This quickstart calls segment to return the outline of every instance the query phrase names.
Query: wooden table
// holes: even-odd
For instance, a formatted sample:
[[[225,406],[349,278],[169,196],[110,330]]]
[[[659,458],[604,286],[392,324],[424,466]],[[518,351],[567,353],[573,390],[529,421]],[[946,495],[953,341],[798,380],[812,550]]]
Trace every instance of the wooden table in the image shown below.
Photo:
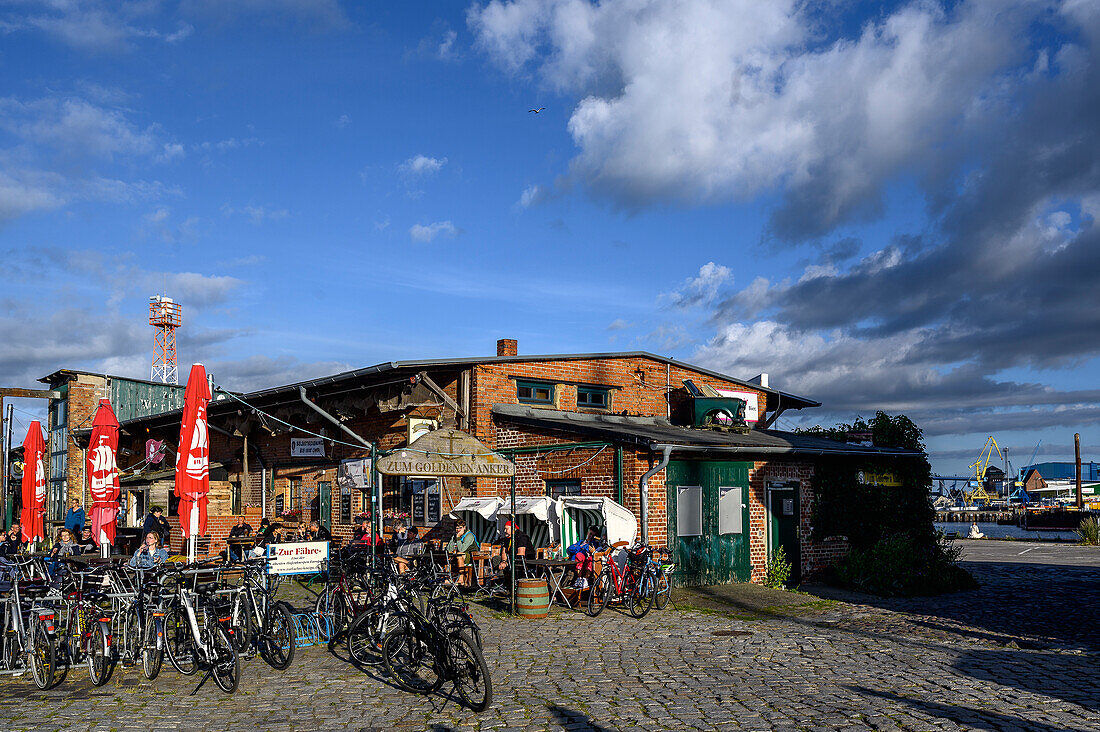
[[[561,584],[568,569],[575,567],[577,562],[567,559],[525,559],[527,566],[541,569],[547,580],[550,590],[550,598],[552,602],[556,594],[561,599],[568,609],[572,609],[572,605],[562,589]]]
[[[236,552],[239,558],[245,558],[248,552],[256,542],[256,537],[227,537],[225,540],[228,548],[236,548]]]

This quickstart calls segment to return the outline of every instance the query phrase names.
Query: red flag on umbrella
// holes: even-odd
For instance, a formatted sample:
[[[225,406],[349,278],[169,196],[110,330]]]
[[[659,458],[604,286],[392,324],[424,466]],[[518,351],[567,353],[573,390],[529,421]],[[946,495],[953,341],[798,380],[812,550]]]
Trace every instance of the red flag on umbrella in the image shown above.
[[[188,539],[194,531],[196,536],[206,534],[207,494],[209,490],[209,442],[206,410],[211,394],[205,370],[201,364],[193,364],[187,383],[175,473],[175,495],[180,499],[179,512],[183,536]],[[192,516],[198,510],[197,520]]]
[[[108,543],[114,543],[119,491],[119,481],[116,462],[119,430],[119,425],[108,399],[102,399],[99,403],[93,422],[87,455],[87,474],[89,478],[89,488],[93,503],[91,510],[91,525],[96,540],[102,542],[105,536]]]
[[[23,541],[38,541],[44,539],[44,520],[46,491],[45,468],[45,445],[42,435],[41,424],[37,421],[32,421],[23,444],[24,452],[24,467],[22,479],[22,501],[21,520]]]

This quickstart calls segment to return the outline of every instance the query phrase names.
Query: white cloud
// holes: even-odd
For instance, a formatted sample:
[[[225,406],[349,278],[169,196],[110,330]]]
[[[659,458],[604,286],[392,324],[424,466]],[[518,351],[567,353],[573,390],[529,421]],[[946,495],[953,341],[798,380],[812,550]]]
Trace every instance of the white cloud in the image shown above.
[[[715,303],[721,287],[733,279],[732,271],[728,267],[712,262],[708,262],[701,267],[697,275],[684,281],[680,288],[670,293],[665,293],[659,296],[658,300],[677,308],[685,308]]]
[[[222,206],[222,214],[228,217],[236,215],[242,215],[248,218],[251,223],[255,225],[259,225],[266,221],[274,221],[286,219],[289,215],[289,211],[285,209],[268,207],[253,205],[247,205],[237,208],[226,204]]]
[[[438,236],[455,237],[460,231],[451,221],[447,220],[426,225],[416,224],[411,227],[409,231],[411,240],[421,242],[430,242]]]
[[[342,129],[346,128],[350,125],[352,121],[350,116],[346,114],[342,114],[334,123],[337,128]]]
[[[913,3],[870,21],[856,37],[821,42],[814,4],[788,0],[669,0],[661,2],[562,0],[496,0],[471,9],[467,17],[478,47],[510,73],[533,73],[545,84],[579,99],[567,125],[579,152],[571,171],[595,189],[630,207],[657,200],[708,201],[740,199],[786,189],[793,200],[812,207],[814,221],[787,221],[790,227],[825,229],[877,205],[880,183],[910,163],[920,163],[935,153],[937,143],[953,141],[959,121],[980,123],[984,107],[997,97],[997,73],[1021,59],[1022,29],[1035,10],[1011,3],[964,2],[949,12],[930,2]]]
[[[634,326],[633,324],[621,318],[613,321],[607,326],[607,330],[612,331],[618,331],[627,329]]]
[[[157,156],[157,160],[163,162],[172,160],[176,158],[181,158],[185,156],[185,150],[183,145],[178,143],[166,143],[163,147],[163,152]]]
[[[63,98],[49,97],[28,101],[7,97],[0,99],[0,127],[33,146],[55,149],[73,156],[93,156],[111,159],[117,155],[148,155],[158,149],[154,128],[140,129],[130,122],[121,112],[96,105],[76,97]]]
[[[537,184],[533,184],[524,189],[518,202],[519,206],[525,208],[538,204],[547,199],[549,194],[545,187]]]
[[[447,157],[437,158],[430,157],[422,154],[418,154],[408,159],[399,166],[399,170],[406,175],[411,177],[416,176],[429,175],[439,171],[447,162]]]

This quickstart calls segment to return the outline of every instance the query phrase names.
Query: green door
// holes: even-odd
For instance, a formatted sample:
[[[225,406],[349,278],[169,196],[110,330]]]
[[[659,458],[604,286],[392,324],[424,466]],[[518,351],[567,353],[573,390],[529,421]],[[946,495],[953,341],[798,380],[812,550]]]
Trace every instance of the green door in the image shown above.
[[[766,505],[768,516],[768,556],[770,561],[772,555],[779,547],[783,548],[786,559],[791,564],[790,585],[797,584],[800,580],[801,558],[799,528],[800,506],[798,482],[769,482],[766,486]]]
[[[326,530],[331,530],[332,519],[331,500],[331,482],[327,481],[320,481],[318,485],[319,509],[319,522]]]
[[[671,461],[666,469],[667,500],[669,529],[677,567],[675,580],[678,585],[706,585],[749,580],[751,575],[749,548],[749,513],[748,509],[749,473],[752,463],[719,461]]]

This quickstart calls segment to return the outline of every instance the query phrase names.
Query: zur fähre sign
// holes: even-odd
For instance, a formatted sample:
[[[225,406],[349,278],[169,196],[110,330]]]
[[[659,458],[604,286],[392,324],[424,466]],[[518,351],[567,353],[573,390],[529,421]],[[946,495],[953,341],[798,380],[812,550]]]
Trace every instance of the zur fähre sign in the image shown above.
[[[486,447],[475,438],[461,431],[450,429],[441,429],[424,434],[406,448],[399,449],[377,461],[377,471],[386,475],[422,476],[502,477],[509,477],[515,474],[515,467],[511,462]]]

